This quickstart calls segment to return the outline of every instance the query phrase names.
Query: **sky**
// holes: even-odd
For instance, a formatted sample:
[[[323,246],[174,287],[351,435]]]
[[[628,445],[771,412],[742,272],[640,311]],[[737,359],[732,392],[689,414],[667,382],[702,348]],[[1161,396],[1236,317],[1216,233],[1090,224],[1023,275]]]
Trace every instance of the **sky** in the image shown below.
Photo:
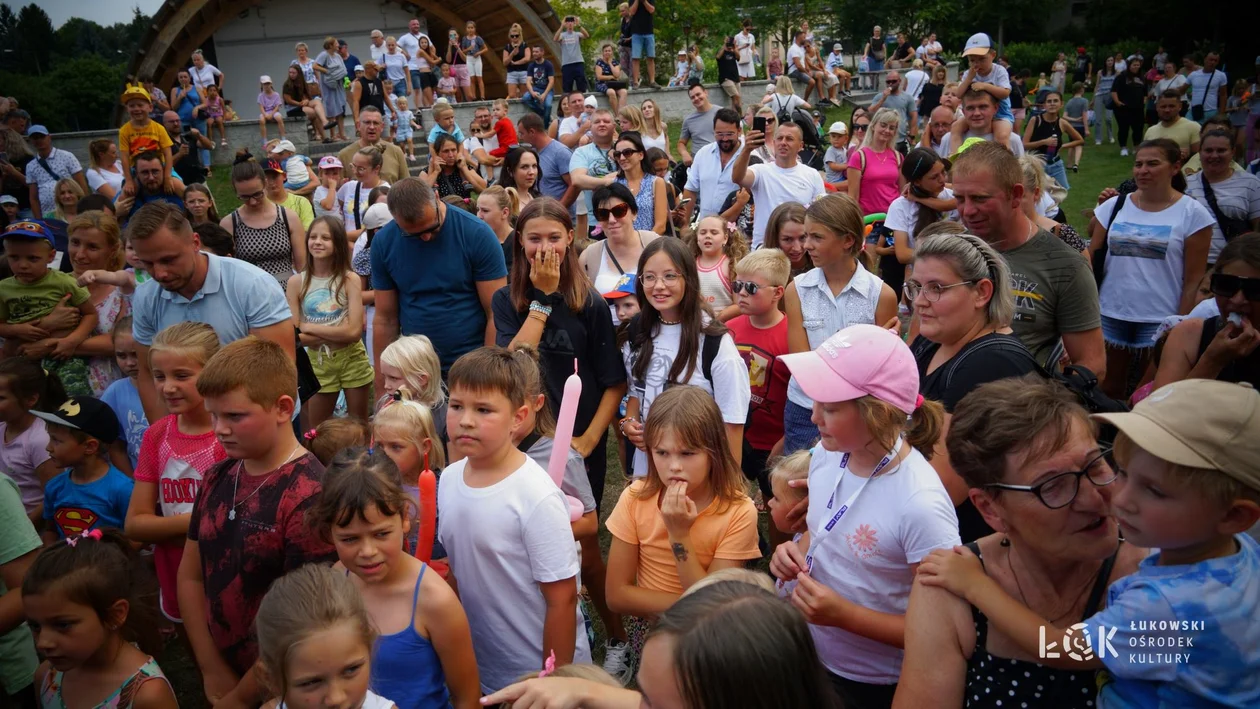
[[[129,22],[133,15],[133,8],[138,6],[144,14],[153,15],[162,4],[162,0],[54,0],[34,0],[36,4],[46,11],[50,17],[54,28],[58,28],[69,19],[76,16],[95,21],[102,25],[107,26],[120,22]],[[6,0],[15,13],[22,7],[29,4],[29,0]]]

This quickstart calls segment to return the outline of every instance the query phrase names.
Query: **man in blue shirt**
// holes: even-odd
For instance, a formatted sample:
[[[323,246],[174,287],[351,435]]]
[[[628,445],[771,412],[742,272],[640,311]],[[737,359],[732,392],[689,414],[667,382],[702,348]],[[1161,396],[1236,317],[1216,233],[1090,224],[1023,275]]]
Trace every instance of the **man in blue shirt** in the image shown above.
[[[294,323],[284,294],[272,276],[252,264],[232,258],[221,258],[201,251],[200,239],[193,231],[182,210],[167,203],[152,203],[139,209],[128,224],[126,238],[133,246],[139,265],[153,277],[138,286],[132,300],[133,331],[139,362],[137,385],[148,421],[156,421],[167,414],[157,395],[149,367],[149,348],[156,334],[170,325],[185,321],[205,322],[213,327],[221,343],[225,344],[252,335],[275,342],[296,360]]]
[[[376,294],[372,349],[376,354],[376,390],[384,390],[379,355],[400,335],[424,334],[432,341],[445,374],[457,358],[473,349],[496,343],[491,307],[493,293],[506,285],[507,271],[500,242],[487,224],[464,210],[451,208],[434,196],[433,188],[417,178],[407,178],[393,184],[387,203],[394,220],[375,233],[370,254],[372,287]]]
[[[569,173],[572,151],[560,141],[550,137],[540,117],[534,114],[525,114],[518,121],[518,134],[521,140],[533,146],[537,150],[541,180],[538,186],[543,195],[559,200],[575,215],[574,204],[579,190],[571,186],[571,178]]]
[[[527,93],[522,99],[523,104],[538,115],[542,119],[544,130],[550,125],[555,77],[554,67],[550,61],[545,59],[541,45],[537,45],[531,48],[531,61],[526,67],[526,72],[530,82],[527,88]]]

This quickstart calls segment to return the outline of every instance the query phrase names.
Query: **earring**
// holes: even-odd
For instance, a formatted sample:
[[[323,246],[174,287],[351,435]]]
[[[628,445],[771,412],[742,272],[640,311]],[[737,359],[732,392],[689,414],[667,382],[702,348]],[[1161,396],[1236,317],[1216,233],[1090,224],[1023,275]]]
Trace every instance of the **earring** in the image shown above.
[[[1010,547],[1011,545],[1010,541],[1008,537],[1004,536],[1000,542],[1000,547]]]

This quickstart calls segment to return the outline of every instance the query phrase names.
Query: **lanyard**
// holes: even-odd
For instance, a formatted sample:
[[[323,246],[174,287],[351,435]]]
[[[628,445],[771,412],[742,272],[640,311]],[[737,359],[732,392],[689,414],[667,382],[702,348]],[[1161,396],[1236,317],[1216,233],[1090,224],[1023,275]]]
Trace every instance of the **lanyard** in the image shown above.
[[[844,502],[839,507],[821,530],[811,540],[810,551],[806,556],[806,573],[812,571],[813,557],[813,550],[818,549],[823,538],[832,531],[841,519],[853,505],[858,497],[870,481],[898,456],[903,440],[899,437],[892,449],[875,467],[872,472]],[[841,474],[827,503],[827,509],[831,510],[835,506],[836,498],[844,478],[850,454],[846,452],[840,462]]]

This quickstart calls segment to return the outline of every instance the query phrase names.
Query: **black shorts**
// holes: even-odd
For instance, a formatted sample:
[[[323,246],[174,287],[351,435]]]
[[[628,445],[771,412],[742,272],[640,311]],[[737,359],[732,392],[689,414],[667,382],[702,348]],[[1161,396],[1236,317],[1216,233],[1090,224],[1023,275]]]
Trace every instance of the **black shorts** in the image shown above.
[[[628,88],[628,83],[624,81],[608,81],[603,83],[604,90],[622,90]]]
[[[753,448],[745,435],[742,445],[742,451],[741,468],[746,478],[751,481],[756,481],[762,493],[763,499],[767,501],[773,496],[769,482],[769,471],[767,467],[771,450],[761,450]]]
[[[291,106],[287,111],[287,116],[291,118],[300,118],[304,116],[304,112],[302,107],[298,106]]]
[[[437,77],[433,72],[429,71],[419,72],[421,89],[435,89],[437,85]]]

